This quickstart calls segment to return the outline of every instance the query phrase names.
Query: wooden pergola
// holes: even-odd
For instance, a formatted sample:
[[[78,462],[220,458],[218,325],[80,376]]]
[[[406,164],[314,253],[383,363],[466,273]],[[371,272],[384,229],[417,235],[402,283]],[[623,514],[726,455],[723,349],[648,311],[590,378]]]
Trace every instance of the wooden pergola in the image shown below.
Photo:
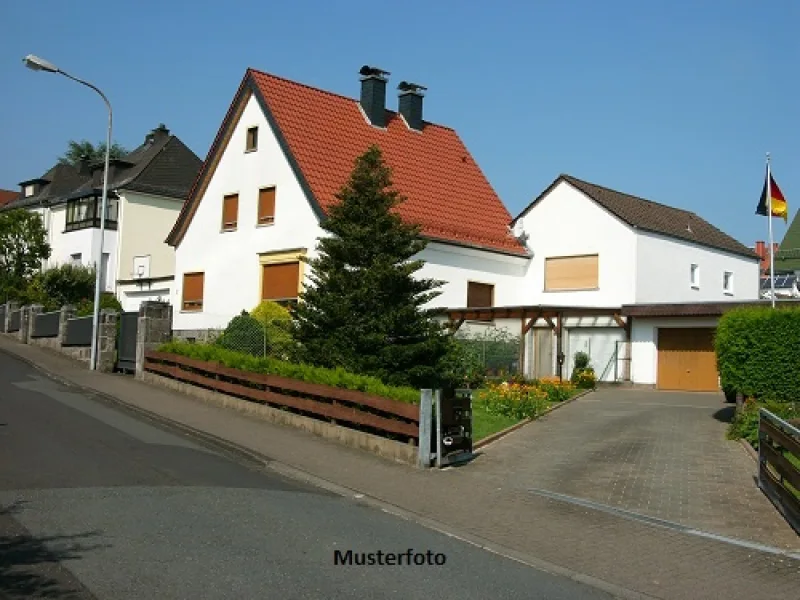
[[[487,321],[499,319],[511,320],[520,319],[521,341],[519,351],[519,361],[520,369],[524,368],[526,353],[524,339],[527,333],[542,319],[555,333],[557,348],[557,376],[562,379],[562,369],[564,361],[562,328],[564,318],[597,317],[611,317],[616,324],[625,331],[626,341],[630,341],[631,329],[630,331],[631,318],[623,314],[622,307],[581,307],[531,305],[527,306],[499,307],[478,308],[474,307],[441,309],[440,313],[447,317],[451,331],[454,335],[466,321]]]

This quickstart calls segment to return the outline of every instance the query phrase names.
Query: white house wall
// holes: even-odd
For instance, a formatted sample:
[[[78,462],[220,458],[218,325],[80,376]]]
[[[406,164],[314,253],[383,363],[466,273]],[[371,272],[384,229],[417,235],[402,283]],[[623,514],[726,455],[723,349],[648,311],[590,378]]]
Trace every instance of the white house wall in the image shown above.
[[[648,318],[633,318],[631,330],[631,381],[638,384],[655,385],[657,378],[657,328],[664,328],[717,327],[718,318],[664,318],[660,319]]]
[[[759,262],[757,258],[749,259],[722,251],[672,239],[656,234],[640,233],[638,238],[636,268],[636,303],[649,303],[719,302],[757,300],[759,292]],[[726,270],[733,273],[732,293],[726,293],[723,288],[723,274]],[[699,268],[699,285],[696,290],[691,284],[691,266],[694,262]]]
[[[124,281],[135,278],[134,257],[149,256],[149,277],[158,278],[174,275],[175,261],[175,249],[164,241],[173,227],[182,207],[182,200],[125,191],[121,194],[120,205],[120,216],[119,279]]]
[[[122,307],[122,310],[127,312],[139,310],[141,302],[146,301],[169,301],[171,297],[174,284],[173,280],[166,281],[158,281],[147,284],[127,283],[118,285],[118,298]]]
[[[225,327],[232,316],[255,307],[260,301],[260,276],[259,253],[304,248],[311,254],[322,231],[315,215],[255,98],[251,97],[221,157],[182,241],[176,250],[175,286],[172,295],[175,330],[190,330]],[[183,273],[205,272],[203,312],[182,312],[181,307]],[[257,226],[257,207],[259,188],[275,185],[276,189],[275,223],[267,226]],[[223,195],[239,193],[238,229],[230,232],[221,232],[221,217]],[[246,130],[254,125],[259,127],[258,151],[245,153]]]
[[[81,257],[81,263],[88,266],[93,264],[100,244],[100,228],[89,228],[66,232],[66,204],[60,204],[48,210],[48,216],[49,242],[51,246],[51,255],[48,263],[49,267],[72,262],[72,255],[80,253]],[[106,229],[104,236],[103,253],[109,255],[105,291],[114,292],[114,287],[113,283],[116,279],[116,268],[114,259],[116,255],[118,234],[116,230]]]
[[[517,226],[528,236],[527,246],[533,255],[532,263],[524,280],[519,304],[533,305],[616,307],[634,301],[635,289],[634,283],[636,236],[632,229],[567,183],[563,181],[518,220]],[[545,258],[598,253],[599,273],[599,289],[590,291],[568,291],[544,292]]]

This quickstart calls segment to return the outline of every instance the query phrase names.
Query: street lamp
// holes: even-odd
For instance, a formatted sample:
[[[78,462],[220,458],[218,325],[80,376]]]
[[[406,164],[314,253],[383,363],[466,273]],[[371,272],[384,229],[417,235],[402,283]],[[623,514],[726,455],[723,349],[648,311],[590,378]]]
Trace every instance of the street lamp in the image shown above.
[[[106,142],[104,171],[103,175],[100,224],[100,241],[95,261],[96,272],[90,365],[90,369],[97,370],[99,316],[100,304],[103,249],[106,218],[106,211],[108,188],[108,179],[112,130],[112,108],[108,99],[100,89],[90,83],[70,75],[49,62],[32,54],[22,59],[25,66],[35,71],[42,71],[59,74],[90,88],[100,95],[108,108],[108,122]]]

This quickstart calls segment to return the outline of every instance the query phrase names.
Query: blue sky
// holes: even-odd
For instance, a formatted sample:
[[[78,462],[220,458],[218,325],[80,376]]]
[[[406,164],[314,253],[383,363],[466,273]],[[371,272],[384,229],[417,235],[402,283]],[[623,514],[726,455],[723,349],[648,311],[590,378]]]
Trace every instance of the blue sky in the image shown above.
[[[5,148],[0,163],[0,187],[15,189],[19,181],[39,176],[54,163],[70,139],[104,140],[105,122],[103,103],[91,91],[62,77],[25,70],[20,59],[33,52],[104,89],[115,108],[115,140],[131,149],[143,141],[145,134],[162,121],[203,159],[247,66],[354,97],[358,95],[358,68],[366,62],[392,72],[391,83],[406,79],[426,85],[425,118],[455,127],[514,216],[561,172],[695,212],[748,245],[767,236],[767,220],[754,214],[764,179],[765,152],[772,152],[774,175],[789,203],[791,219],[800,204],[799,87],[796,65],[800,64],[800,3],[795,0],[676,0],[448,1],[235,1],[206,3],[171,0],[133,2],[9,0],[0,3],[0,90],[0,129]],[[775,219],[776,241],[781,239],[786,225]],[[103,30],[109,34],[107,47],[100,41]]]

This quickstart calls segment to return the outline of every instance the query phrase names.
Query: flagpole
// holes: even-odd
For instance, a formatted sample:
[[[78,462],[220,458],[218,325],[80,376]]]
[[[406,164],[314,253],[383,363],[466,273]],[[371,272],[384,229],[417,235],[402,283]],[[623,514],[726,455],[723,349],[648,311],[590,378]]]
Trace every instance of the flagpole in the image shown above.
[[[767,212],[769,232],[770,279],[771,299],[772,308],[775,308],[776,303],[775,294],[774,261],[773,225],[771,194],[771,176],[770,153],[766,153],[767,167],[767,178],[766,182],[767,198]]]

